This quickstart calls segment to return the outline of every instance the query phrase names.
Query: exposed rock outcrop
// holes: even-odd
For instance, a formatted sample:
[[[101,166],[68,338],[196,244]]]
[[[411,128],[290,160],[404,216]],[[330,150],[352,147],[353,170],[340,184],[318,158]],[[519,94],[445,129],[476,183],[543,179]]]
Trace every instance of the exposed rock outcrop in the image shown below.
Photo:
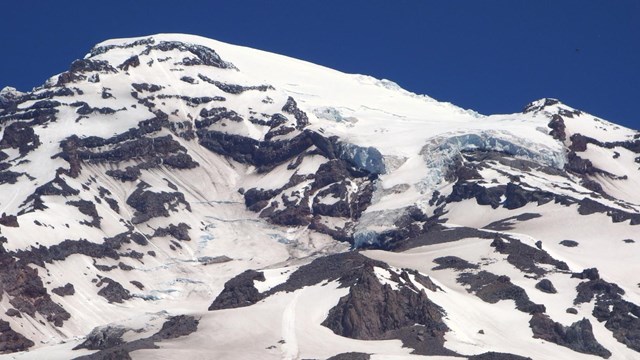
[[[585,318],[566,327],[559,323],[555,322],[545,314],[538,313],[533,315],[530,322],[530,326],[534,334],[534,338],[539,338],[571,349],[578,352],[583,353],[596,355],[607,359],[612,355],[611,352],[598,343],[593,334],[591,323]]]
[[[35,346],[34,342],[26,338],[26,337],[12,329],[9,323],[3,320],[0,320],[0,353],[4,354],[27,350],[29,348]]]
[[[179,192],[155,192],[147,190],[150,186],[142,181],[137,186],[136,190],[127,198],[127,204],[136,210],[132,219],[132,223],[137,224],[142,223],[154,217],[169,217],[169,211],[175,211],[180,205],[184,206],[186,210],[191,211],[191,207],[186,201],[183,194]]]
[[[74,284],[68,283],[61,287],[53,288],[51,291],[55,294],[61,296],[70,296],[75,294],[75,289],[73,285]]]

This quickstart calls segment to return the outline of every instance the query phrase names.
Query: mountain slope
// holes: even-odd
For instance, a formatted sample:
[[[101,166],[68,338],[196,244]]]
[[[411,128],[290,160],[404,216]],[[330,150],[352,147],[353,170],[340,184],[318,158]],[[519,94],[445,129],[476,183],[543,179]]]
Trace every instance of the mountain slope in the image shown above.
[[[485,116],[406,91],[390,81],[342,73],[298,60],[189,35],[165,34],[103,42],[63,72],[27,94],[7,87],[0,92],[0,217],[2,308],[0,350],[18,358],[111,358],[173,358],[186,355],[198,358],[408,358],[426,356],[437,358],[634,358],[640,350],[640,302],[637,228],[640,223],[640,134],[546,98],[530,103],[521,113]]]

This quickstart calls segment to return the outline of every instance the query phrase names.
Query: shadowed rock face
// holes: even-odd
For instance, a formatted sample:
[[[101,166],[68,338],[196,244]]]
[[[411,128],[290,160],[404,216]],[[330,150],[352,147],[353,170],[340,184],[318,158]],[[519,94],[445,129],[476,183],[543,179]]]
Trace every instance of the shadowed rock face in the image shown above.
[[[244,272],[225,283],[222,293],[217,296],[213,303],[209,306],[208,310],[214,310],[234,308],[248,306],[260,301],[264,296],[254,287],[254,281],[266,281],[263,273],[252,270],[248,270]]]
[[[592,327],[588,319],[584,318],[568,327],[566,327],[559,323],[553,321],[546,314],[534,314],[530,322],[530,326],[534,334],[534,338],[540,338],[571,349],[578,352],[596,355],[604,358],[608,358],[613,354],[598,343],[593,334]]]
[[[596,201],[589,198],[585,198],[580,201],[578,211],[581,215],[588,215],[596,213],[601,213],[605,214],[610,217],[614,223],[630,220],[630,225],[640,225],[640,214],[636,213],[629,212],[622,210],[613,208],[602,204]]]
[[[365,266],[361,271],[355,284],[350,287],[349,294],[342,298],[336,306],[330,310],[329,314],[323,325],[329,328],[335,333],[339,335],[362,340],[384,339],[391,331],[413,326],[417,324],[422,325],[426,328],[427,336],[442,344],[444,334],[448,329],[442,320],[442,309],[432,303],[424,292],[416,292],[412,289],[403,288],[399,291],[394,290],[387,284],[383,286],[376,277],[372,266]]]

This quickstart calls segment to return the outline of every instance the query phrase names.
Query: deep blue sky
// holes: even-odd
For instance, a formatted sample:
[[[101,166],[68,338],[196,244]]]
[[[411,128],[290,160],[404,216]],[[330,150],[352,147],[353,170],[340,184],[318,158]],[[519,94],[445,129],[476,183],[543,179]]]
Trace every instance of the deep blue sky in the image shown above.
[[[4,1],[0,7],[0,87],[10,85],[24,91],[40,84],[52,75],[66,70],[73,59],[82,57],[96,43],[109,38],[147,35],[162,32],[179,32],[195,34],[287,55],[348,72],[365,74],[392,80],[411,91],[424,94],[487,114],[517,112],[528,102],[543,97],[555,97],[570,105],[604,118],[640,130],[640,0],[634,0],[501,0],[436,1],[420,0],[357,1],[315,0],[151,1],[21,1]]]

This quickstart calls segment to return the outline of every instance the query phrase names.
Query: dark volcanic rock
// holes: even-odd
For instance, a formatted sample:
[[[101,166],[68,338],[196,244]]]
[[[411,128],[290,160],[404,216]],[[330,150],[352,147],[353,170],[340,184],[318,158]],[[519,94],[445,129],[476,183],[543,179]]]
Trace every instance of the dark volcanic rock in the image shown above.
[[[355,283],[359,275],[358,270],[366,266],[375,266],[383,268],[387,267],[385,263],[371,259],[357,252],[347,252],[318,258],[308,264],[301,267],[292,274],[285,283],[278,285],[267,292],[269,295],[281,291],[291,292],[306,286],[310,286],[315,285],[324,281],[333,281],[338,280],[342,287],[347,287]]]
[[[11,353],[20,351],[24,351],[31,347],[35,345],[34,342],[28,339],[21,334],[13,330],[8,322],[0,319],[0,353]]]
[[[370,355],[365,353],[349,352],[350,353],[346,353],[338,354],[329,358],[326,359],[328,360],[368,360],[370,359]]]
[[[234,308],[248,306],[260,301],[263,297],[255,287],[254,285],[254,281],[265,281],[264,273],[252,270],[248,270],[230,280],[225,283],[223,291],[219,294],[207,310],[214,310]]]
[[[126,166],[125,170],[115,169],[106,170],[105,174],[123,182],[130,181],[135,181],[140,177],[141,173],[139,166]]]
[[[505,194],[506,198],[503,205],[506,209],[516,209],[522,207],[528,203],[535,202],[539,205],[547,203],[555,199],[555,195],[549,192],[538,190],[527,190],[518,185],[510,182],[506,187]]]
[[[282,109],[285,113],[292,114],[296,120],[296,128],[301,129],[307,126],[309,122],[306,113],[299,109],[295,100],[291,97],[289,97],[286,103]]]
[[[535,286],[537,289],[541,291],[546,293],[553,294],[557,293],[557,291],[551,281],[547,279],[541,279]]]
[[[147,221],[152,218],[157,217],[169,217],[169,211],[175,211],[180,204],[184,205],[187,210],[191,211],[190,205],[186,201],[183,194],[179,192],[153,192],[146,189],[150,186],[142,181],[138,184],[137,188],[127,199],[127,204],[136,210],[132,219],[132,223],[137,224]]]
[[[625,294],[624,290],[615,284],[606,281],[600,278],[596,269],[587,269],[581,273],[571,276],[588,280],[579,284],[576,289],[578,293],[574,302],[574,304],[586,303],[591,302],[595,297],[595,305],[592,314],[599,321],[604,323],[606,328],[610,331],[617,340],[633,350],[640,352],[640,306],[626,300],[621,296]]]
[[[195,84],[196,82],[197,81],[193,78],[189,76],[182,76],[180,79],[180,80],[191,84]]]
[[[284,162],[294,158],[313,145],[313,140],[304,132],[288,140],[272,141],[259,141],[254,139],[222,132],[202,129],[196,131],[201,145],[214,152],[226,156],[228,156],[239,162],[246,163],[259,167],[270,167]]]
[[[200,257],[196,260],[203,265],[209,265],[225,263],[233,260],[233,259],[227,256],[223,255],[222,256],[218,256],[212,257],[208,256]]]
[[[75,294],[75,289],[73,285],[74,284],[68,283],[64,285],[65,286],[55,288],[51,290],[54,294],[61,296],[70,296]]]
[[[199,321],[192,316],[180,315],[168,319],[163,325],[160,331],[149,337],[136,340],[129,342],[124,342],[121,337],[125,332],[131,330],[120,327],[104,327],[94,329],[88,336],[84,343],[73,349],[83,349],[101,350],[89,355],[78,357],[75,359],[90,360],[124,360],[131,359],[130,352],[145,349],[156,349],[160,348],[154,343],[170,339],[188,335],[196,331]]]
[[[191,169],[200,165],[191,158],[183,146],[170,135],[151,137],[146,135],[160,131],[164,128],[171,130],[174,134],[189,139],[193,138],[195,134],[189,135],[191,125],[178,124],[169,122],[168,115],[156,110],[156,117],[139,122],[137,128],[132,128],[125,132],[106,139],[94,136],[87,137],[82,139],[74,135],[61,142],[62,152],[55,156],[60,156],[70,164],[69,175],[76,178],[80,171],[82,162],[115,164],[132,160],[137,162],[137,164],[127,166],[124,170],[118,169],[109,169],[107,174],[123,181],[129,181],[137,179],[140,175],[140,170],[155,168],[165,165],[177,169]],[[104,148],[98,150],[99,146]]]
[[[123,64],[118,65],[118,68],[124,71],[128,71],[129,68],[132,67],[134,68],[140,65],[139,57],[137,55],[133,55],[122,63]]]
[[[22,318],[22,317],[19,311],[15,309],[11,308],[4,313],[8,316],[13,317],[15,317]]]
[[[183,52],[188,52],[196,56],[199,61],[193,65],[199,64],[204,65],[211,66],[223,69],[237,69],[234,65],[221,59],[219,55],[212,49],[201,45],[187,43],[175,41],[162,41],[157,44],[152,45],[148,45],[146,49],[142,52],[142,55],[148,55],[152,50],[157,50],[165,52],[175,50]]]
[[[30,267],[25,263],[21,261],[17,261],[12,255],[1,248],[0,257],[0,288],[8,295],[10,304],[21,313],[34,317],[37,313],[41,315],[49,322],[58,327],[62,326],[64,321],[70,319],[70,314],[63,308],[52,300],[45,287],[36,269]]]
[[[109,278],[104,277],[95,285],[99,287],[106,283],[107,285],[103,287],[98,291],[98,295],[104,297],[110,303],[121,303],[131,298],[130,292],[126,289],[119,283]]]
[[[351,287],[348,295],[342,297],[337,305],[331,309],[327,318],[323,324],[339,335],[362,340],[384,339],[388,332],[420,324],[426,328],[426,336],[442,346],[444,334],[448,329],[442,320],[443,310],[429,300],[425,292],[416,292],[411,289],[403,287],[400,291],[395,291],[388,285],[383,285],[375,275],[372,265],[365,265],[361,270],[358,279]]]
[[[581,273],[576,273],[572,274],[571,278],[588,279],[593,281],[601,279],[600,278],[599,273],[596,267],[583,270]]]
[[[198,77],[202,80],[208,83],[215,85],[219,89],[227,93],[236,95],[251,90],[255,90],[259,91],[264,92],[268,90],[274,90],[274,88],[270,85],[246,86],[235,84],[230,84],[210,79],[206,76],[198,73]]]
[[[468,227],[448,227],[437,222],[438,216],[432,218],[420,220],[416,219],[420,223],[425,222],[421,230],[411,232],[412,228],[400,227],[400,231],[393,231],[380,234],[378,240],[382,249],[397,251],[401,251],[421,246],[453,242],[464,239],[475,237],[483,239],[492,239],[496,236],[494,232]],[[419,230],[414,228],[412,230]]]
[[[163,86],[154,84],[144,83],[132,83],[131,85],[136,91],[141,92],[156,92],[164,88]]]
[[[160,237],[169,235],[173,236],[177,240],[187,241],[191,240],[188,232],[191,228],[190,226],[184,223],[180,223],[177,225],[171,224],[167,227],[162,227],[155,230],[153,237]]]
[[[199,321],[192,316],[182,315],[172,317],[163,324],[161,329],[157,333],[152,336],[152,339],[156,341],[166,340],[188,335],[196,331],[199,323]]]
[[[131,280],[130,283],[140,290],[142,290],[144,289],[144,285],[140,282],[135,280]]]
[[[290,275],[286,282],[278,285],[263,293],[259,293],[253,284],[253,280],[265,281],[264,274],[253,270],[246,271],[227,282],[224,289],[209,308],[211,310],[249,306],[275,293],[282,291],[291,292],[306,286],[311,286],[322,282],[339,280],[344,288],[354,283],[359,275],[353,271],[361,268],[367,264],[371,266],[386,267],[384,263],[368,258],[357,252],[347,252],[317,258],[310,263],[299,268]]]
[[[80,212],[85,215],[89,216],[92,220],[90,222],[84,221],[82,223],[93,227],[100,228],[100,220],[103,218],[99,216],[96,208],[94,203],[89,201],[83,200],[79,200],[75,201],[69,201],[65,204],[77,207]]]
[[[541,217],[542,215],[535,213],[525,213],[510,217],[497,221],[491,223],[483,227],[483,229],[486,229],[498,231],[503,231],[512,230],[514,227],[513,221],[525,221]]]
[[[83,349],[92,350],[102,350],[114,347],[124,343],[122,336],[127,330],[126,328],[119,326],[105,326],[103,327],[95,327],[86,337],[84,342],[73,348],[73,350]]]
[[[446,198],[447,202],[459,202],[468,199],[475,198],[477,203],[480,205],[490,205],[493,209],[498,208],[502,201],[501,199],[504,194],[504,186],[498,186],[490,188],[486,188],[475,182],[470,182],[459,180],[454,185],[451,194]]]
[[[530,326],[534,334],[534,338],[539,338],[571,349],[578,352],[583,353],[596,355],[605,358],[609,358],[612,353],[598,343],[593,334],[592,327],[588,319],[584,318],[568,327],[554,321],[546,315],[537,313],[533,315],[530,321]]]
[[[523,110],[523,113],[528,113],[540,111],[544,109],[545,107],[555,105],[560,103],[557,99],[549,98],[545,98],[540,100],[544,100],[542,104],[536,104],[538,101],[527,104]]]
[[[581,158],[573,151],[568,154],[568,161],[565,167],[566,170],[582,175],[593,175],[598,172],[596,168],[593,165],[590,160]]]
[[[389,269],[386,264],[366,257],[356,252],[350,252],[321,257],[299,268],[290,275],[286,282],[278,285],[263,293],[259,293],[254,286],[254,281],[264,281],[263,273],[250,270],[239,275],[225,284],[225,288],[208,309],[212,310],[248,306],[278,292],[292,292],[304,287],[318,284],[327,281],[339,281],[342,287],[349,287],[349,293],[330,312],[323,324],[339,335],[360,339],[382,339],[399,338],[407,346],[413,347],[418,353],[447,355],[453,353],[443,348],[443,335],[448,329],[442,321],[443,310],[429,300],[425,292],[413,284],[409,272],[403,270],[399,275],[391,270],[392,281],[401,285],[399,290],[394,290],[388,285],[382,285],[374,273],[374,267]],[[428,288],[439,290],[428,277],[415,272],[411,272],[417,282]],[[422,339],[417,344],[412,329],[421,328]]]
[[[491,244],[500,254],[507,254],[507,261],[520,270],[524,272],[536,274],[538,276],[544,275],[547,271],[535,264],[546,264],[551,265],[560,270],[568,271],[569,268],[567,264],[552,257],[545,251],[537,248],[526,245],[514,238],[508,238],[504,239],[497,236]]]
[[[120,246],[120,242],[106,242],[101,244],[90,242],[86,239],[74,240],[67,239],[58,244],[53,245],[49,247],[45,247],[41,245],[37,248],[33,247],[29,250],[20,250],[11,255],[18,258],[20,263],[27,264],[32,263],[44,267],[46,263],[65,260],[69,256],[75,254],[81,254],[95,258],[109,258],[117,260],[120,256],[116,250]]]
[[[26,175],[26,173],[22,173],[16,172],[10,170],[6,170],[4,171],[0,171],[0,185],[3,184],[9,183],[10,184],[15,184],[18,180],[18,178],[24,175]]]
[[[36,135],[34,129],[26,123],[22,122],[14,122],[4,127],[2,139],[0,139],[0,149],[13,148],[18,149],[21,155],[25,155],[29,152],[39,147],[41,143],[38,135]]]
[[[117,73],[117,71],[108,62],[103,60],[83,59],[77,59],[72,62],[69,71],[74,72],[81,72],[79,73],[90,72]]]
[[[468,360],[532,360],[531,358],[512,354],[504,353],[492,352],[488,352],[482,354],[470,356],[469,355]]]
[[[87,103],[83,102],[77,102],[70,105],[75,106],[80,106],[76,109],[76,113],[80,114],[81,115],[88,115],[94,113],[102,114],[104,115],[108,115],[116,113],[117,110],[112,109],[108,107],[104,107],[100,108],[94,107],[89,106]]]
[[[218,108],[206,109],[204,108],[201,110],[199,116],[204,120],[196,120],[195,123],[196,128],[199,129],[204,128],[219,121],[224,119],[236,122],[242,122],[243,118],[237,113],[224,107],[216,107]]]
[[[80,153],[81,158],[97,162],[109,161],[110,162],[121,162],[133,159],[138,159],[149,160],[154,157],[159,156],[164,156],[186,150],[170,135],[152,138],[141,137],[141,138],[119,143],[113,150],[97,153]]]
[[[489,303],[495,303],[501,300],[514,300],[516,304],[516,308],[521,311],[532,314],[545,312],[545,306],[533,303],[529,298],[524,289],[512,283],[509,277],[505,276],[499,276],[483,270],[476,274],[470,273],[463,273],[458,276],[458,282],[463,284],[469,286],[468,291],[473,292],[482,300]]]
[[[580,244],[576,241],[572,240],[564,240],[560,241],[560,244],[567,247],[576,247]]]
[[[8,215],[4,212],[0,217],[0,225],[1,225],[9,227],[19,227],[19,224],[17,220],[17,216],[13,215]]]
[[[606,215],[610,217],[614,223],[622,222],[630,219],[630,225],[640,225],[640,214],[636,213],[627,212],[622,210],[610,207],[602,204],[590,198],[586,197],[579,202],[578,213],[582,215],[590,215],[596,213],[601,213]]]
[[[30,210],[43,210],[47,208],[44,204],[41,196],[49,196],[54,195],[66,197],[74,195],[78,195],[80,191],[75,189],[68,185],[64,179],[57,173],[55,178],[49,182],[37,188],[34,193],[25,200],[24,204],[31,202],[33,202],[33,208]],[[19,215],[20,215],[29,211],[25,209],[20,211]]]
[[[446,256],[444,257],[440,257],[433,260],[439,265],[435,267],[431,270],[453,269],[459,271],[471,269],[478,269],[479,267],[478,265],[472,264],[465,260],[455,256]]]
[[[564,123],[564,119],[560,115],[554,114],[551,120],[547,126],[552,129],[550,133],[554,139],[561,141],[566,141],[566,127]]]

